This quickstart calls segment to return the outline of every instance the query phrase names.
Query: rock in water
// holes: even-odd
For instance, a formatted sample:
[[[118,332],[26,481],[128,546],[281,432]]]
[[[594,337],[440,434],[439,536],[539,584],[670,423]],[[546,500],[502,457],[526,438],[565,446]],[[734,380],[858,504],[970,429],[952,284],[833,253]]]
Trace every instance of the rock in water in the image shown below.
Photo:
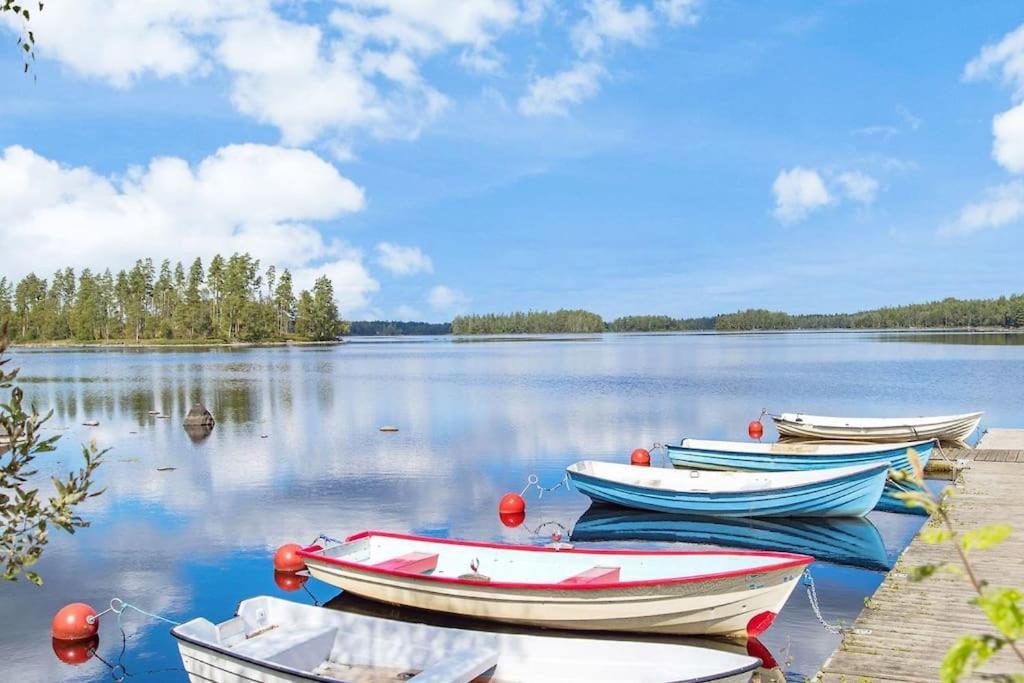
[[[184,427],[205,427],[212,428],[215,423],[213,416],[201,403],[197,403],[192,406],[184,420]]]

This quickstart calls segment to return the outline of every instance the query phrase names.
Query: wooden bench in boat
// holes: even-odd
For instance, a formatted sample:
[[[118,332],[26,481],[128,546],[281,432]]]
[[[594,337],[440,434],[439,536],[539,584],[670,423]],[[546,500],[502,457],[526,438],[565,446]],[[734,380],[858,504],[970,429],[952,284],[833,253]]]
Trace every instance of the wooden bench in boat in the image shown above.
[[[438,554],[425,553],[421,552],[413,552],[373,565],[376,568],[391,571],[414,574],[423,574],[431,572],[436,569],[438,558]]]
[[[619,581],[620,571],[620,567],[609,567],[595,566],[580,573],[565,579],[560,582],[560,584],[575,585],[601,583],[615,583]]]

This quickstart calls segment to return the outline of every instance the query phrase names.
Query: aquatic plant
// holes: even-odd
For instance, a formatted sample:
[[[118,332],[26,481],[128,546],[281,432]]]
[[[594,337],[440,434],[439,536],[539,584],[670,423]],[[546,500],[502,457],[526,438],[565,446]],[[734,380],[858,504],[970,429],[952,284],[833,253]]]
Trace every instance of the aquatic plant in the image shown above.
[[[11,360],[4,357],[7,347],[7,323],[0,330],[0,391],[10,389],[9,398],[0,405],[0,452],[0,480],[0,560],[3,564],[3,579],[16,580],[22,575],[36,585],[42,585],[42,578],[30,569],[39,559],[49,539],[49,528],[56,527],[72,534],[90,524],[76,513],[76,509],[88,498],[100,495],[102,491],[91,492],[95,472],[101,463],[103,454],[94,443],[83,446],[84,465],[76,472],[69,473],[66,478],[51,477],[54,492],[44,501],[39,488],[33,487],[38,473],[33,464],[37,456],[54,450],[60,435],[42,439],[39,434],[40,428],[52,417],[52,410],[41,417],[33,404],[27,412],[23,392],[15,383],[19,370],[4,368]]]
[[[982,611],[999,635],[987,634],[970,634],[961,636],[947,651],[940,665],[940,678],[943,683],[954,683],[1004,648],[1011,650],[1024,666],[1024,652],[1018,642],[1024,634],[1024,593],[1015,588],[994,586],[980,577],[971,559],[972,553],[992,547],[1004,541],[1012,532],[1012,528],[1004,523],[965,530],[957,529],[949,513],[949,500],[954,494],[953,487],[946,487],[937,497],[925,486],[923,469],[916,453],[911,448],[908,454],[914,470],[913,474],[895,473],[894,478],[910,485],[910,489],[897,495],[909,507],[922,507],[937,524],[921,531],[920,536],[923,541],[930,544],[950,543],[956,551],[958,561],[925,564],[908,569],[908,579],[919,582],[938,572],[948,572],[964,576],[973,585],[976,596],[970,601]],[[1024,674],[1013,674],[1004,678],[1019,683],[1024,682]]]

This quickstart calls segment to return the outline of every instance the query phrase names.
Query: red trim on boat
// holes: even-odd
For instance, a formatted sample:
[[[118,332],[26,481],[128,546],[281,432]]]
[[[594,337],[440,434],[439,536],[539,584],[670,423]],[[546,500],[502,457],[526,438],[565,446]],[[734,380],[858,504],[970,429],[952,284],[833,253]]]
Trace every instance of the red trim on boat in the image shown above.
[[[742,550],[729,551],[719,550],[655,551],[631,549],[582,549],[527,546],[426,537],[390,532],[364,531],[345,538],[345,544],[376,536],[428,543],[517,551],[613,556],[744,556],[779,559],[779,563],[726,571],[688,576],[618,582],[613,584],[595,583],[568,586],[563,583],[488,582],[487,586],[493,588],[536,590],[617,590],[626,588],[702,582],[807,566],[815,561],[813,557],[794,553]],[[433,575],[416,575],[327,556],[304,549],[296,552],[308,562],[339,566],[360,571],[428,582],[481,586],[480,581]]]

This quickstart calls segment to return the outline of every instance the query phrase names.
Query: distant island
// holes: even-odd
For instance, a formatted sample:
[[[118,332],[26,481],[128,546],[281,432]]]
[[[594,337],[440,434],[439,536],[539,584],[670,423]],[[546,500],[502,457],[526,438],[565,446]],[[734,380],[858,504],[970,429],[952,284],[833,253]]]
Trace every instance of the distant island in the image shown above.
[[[49,281],[31,273],[15,283],[0,275],[0,325],[6,324],[8,337],[15,343],[178,344],[329,342],[348,332],[348,325],[341,320],[330,279],[324,275],[316,279],[311,290],[295,291],[291,273],[286,269],[279,274],[273,264],[265,269],[248,254],[235,254],[227,258],[215,255],[206,268],[198,257],[188,267],[165,260],[157,267],[151,258],[137,260],[133,267],[113,273],[109,268],[101,273],[85,268],[77,276],[71,267],[57,270]]]
[[[0,275],[0,324],[7,323],[10,340],[20,344],[109,344],[158,345],[255,344],[332,342],[343,336],[448,335],[591,334],[607,332],[762,331],[837,329],[877,329],[1024,328],[1024,295],[968,300],[949,298],[939,301],[838,314],[797,314],[757,309],[706,317],[676,318],[665,315],[623,316],[606,323],[598,313],[577,309],[462,315],[443,323],[380,320],[344,322],[334,300],[333,285],[325,275],[318,278],[311,289],[296,292],[290,271],[264,267],[247,253],[228,257],[214,256],[206,267],[198,257],[188,267],[165,260],[157,266],[152,259],[141,259],[129,270],[94,272],[84,268],[77,276],[71,268],[58,269],[49,280],[30,274],[15,283]]]

